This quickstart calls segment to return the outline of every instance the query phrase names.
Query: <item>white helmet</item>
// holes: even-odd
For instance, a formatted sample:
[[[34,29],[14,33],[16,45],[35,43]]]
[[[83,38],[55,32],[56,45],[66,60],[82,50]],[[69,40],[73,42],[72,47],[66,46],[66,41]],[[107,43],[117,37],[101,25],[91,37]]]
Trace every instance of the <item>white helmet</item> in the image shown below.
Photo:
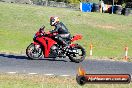
[[[59,22],[59,18],[57,17],[50,17],[50,25],[53,26],[57,23]]]

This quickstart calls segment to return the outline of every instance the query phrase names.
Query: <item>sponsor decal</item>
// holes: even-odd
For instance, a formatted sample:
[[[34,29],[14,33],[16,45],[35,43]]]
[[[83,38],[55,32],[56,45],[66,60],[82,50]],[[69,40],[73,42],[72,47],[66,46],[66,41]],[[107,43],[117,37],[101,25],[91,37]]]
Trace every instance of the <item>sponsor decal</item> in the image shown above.
[[[87,74],[83,68],[79,67],[77,77],[76,75],[76,80],[78,84],[83,85],[87,83],[97,83],[95,84],[100,83],[106,83],[104,84],[108,83],[113,84],[117,83],[115,84],[122,83],[130,83],[131,81],[131,76],[128,74]]]

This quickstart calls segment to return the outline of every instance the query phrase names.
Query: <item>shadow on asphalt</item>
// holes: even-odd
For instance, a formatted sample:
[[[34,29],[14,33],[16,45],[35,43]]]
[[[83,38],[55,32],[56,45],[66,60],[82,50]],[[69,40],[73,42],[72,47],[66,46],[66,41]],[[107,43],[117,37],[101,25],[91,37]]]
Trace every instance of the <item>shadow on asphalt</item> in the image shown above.
[[[20,59],[28,59],[28,57],[24,56],[13,55],[9,54],[11,55],[7,54],[0,54],[1,57],[11,58]]]
[[[29,58],[28,57],[23,55],[24,56],[16,55],[12,55],[4,54],[0,54],[0,57],[12,58],[19,59],[24,59],[29,60]],[[66,60],[61,60],[50,58],[45,58],[43,59],[34,59],[37,60],[42,60],[51,61],[55,61],[58,62],[56,61],[61,62],[70,62]],[[31,59],[31,61],[32,61],[32,60]]]

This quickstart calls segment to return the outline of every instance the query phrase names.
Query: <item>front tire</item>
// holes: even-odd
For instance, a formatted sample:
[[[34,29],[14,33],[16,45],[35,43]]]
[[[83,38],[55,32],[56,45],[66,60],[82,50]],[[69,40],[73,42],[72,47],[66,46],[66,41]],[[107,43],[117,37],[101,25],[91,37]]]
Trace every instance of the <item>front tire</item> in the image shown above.
[[[38,59],[40,59],[41,58],[43,54],[42,53],[42,48],[40,47],[36,49],[34,44],[32,43],[27,47],[26,51],[26,55],[27,55],[29,60]]]
[[[75,44],[75,46],[74,46],[72,51],[76,51],[77,52],[73,52],[69,54],[69,58],[72,62],[76,62],[77,63],[81,62],[85,59],[86,55],[86,51],[85,50],[81,45]],[[80,49],[80,53],[79,51]]]

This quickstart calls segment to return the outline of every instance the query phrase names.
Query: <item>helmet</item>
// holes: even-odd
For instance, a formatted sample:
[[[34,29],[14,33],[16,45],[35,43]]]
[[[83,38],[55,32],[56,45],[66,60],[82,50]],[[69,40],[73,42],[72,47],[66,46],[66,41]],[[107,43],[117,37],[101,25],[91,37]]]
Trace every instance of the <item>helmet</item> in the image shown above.
[[[55,23],[59,22],[59,18],[57,17],[50,17],[50,24],[51,26],[55,26]]]

